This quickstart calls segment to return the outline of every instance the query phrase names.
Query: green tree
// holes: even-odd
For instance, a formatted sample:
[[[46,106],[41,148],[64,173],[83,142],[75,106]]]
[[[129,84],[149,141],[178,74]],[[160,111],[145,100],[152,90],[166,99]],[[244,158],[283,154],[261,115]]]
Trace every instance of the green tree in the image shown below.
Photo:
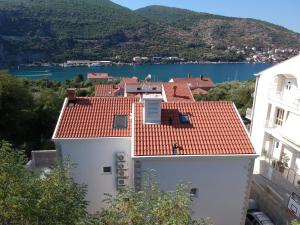
[[[158,183],[153,180],[148,174],[147,178],[142,190],[137,191],[132,188],[127,188],[119,192],[116,197],[108,196],[106,202],[109,206],[94,218],[94,224],[109,225],[122,225],[126,224],[143,225],[193,225],[207,225],[211,224],[208,219],[202,219],[198,221],[192,219],[190,207],[191,203],[191,198],[188,190],[188,186],[182,184],[178,185],[175,191],[166,191],[160,190]]]
[[[69,168],[65,165],[58,165],[49,175],[39,173],[26,169],[24,165],[26,161],[23,152],[14,150],[8,142],[0,141],[0,225],[66,225],[75,224],[86,216],[86,207],[87,203],[84,199],[85,195],[85,188],[74,183],[69,173]]]
[[[300,225],[300,221],[298,220],[293,220],[291,223],[291,225]]]
[[[252,96],[254,92],[255,88],[255,81],[251,80],[247,81],[241,82],[238,81],[226,82],[218,84],[206,95],[196,95],[194,96],[197,101],[205,100],[208,101],[232,101],[234,102],[242,117],[245,117],[246,111],[247,108],[251,108],[252,106],[253,98]]]

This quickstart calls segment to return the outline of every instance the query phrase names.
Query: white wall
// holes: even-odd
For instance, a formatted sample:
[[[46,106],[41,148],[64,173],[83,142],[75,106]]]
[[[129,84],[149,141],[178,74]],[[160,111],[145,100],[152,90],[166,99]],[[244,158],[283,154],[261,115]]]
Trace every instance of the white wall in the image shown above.
[[[162,189],[167,190],[174,190],[179,182],[190,183],[192,188],[198,188],[198,197],[194,199],[192,209],[194,213],[192,217],[199,218],[203,218],[210,217],[213,221],[215,225],[235,225],[244,224],[243,218],[246,211],[242,209],[245,205],[245,199],[249,190],[249,178],[252,173],[253,160],[248,158],[226,157],[222,158],[214,157],[191,157],[187,158],[144,159],[140,159],[142,167],[142,171],[146,169],[154,169],[157,175],[157,179]]]
[[[88,212],[94,213],[106,205],[102,202],[105,193],[116,194],[116,160],[115,156],[117,152],[126,152],[128,156],[129,170],[129,178],[130,184],[133,184],[132,171],[132,163],[130,159],[131,139],[129,138],[101,138],[97,139],[88,139],[56,140],[57,148],[61,150],[62,157],[70,157],[71,161],[77,165],[73,170],[73,177],[77,183],[83,183],[88,185],[88,192],[86,198],[89,202]],[[112,174],[102,174],[102,166],[112,166]]]
[[[265,132],[265,128],[267,116],[268,108],[268,104],[271,103],[274,110],[276,106],[289,110],[294,111],[288,107],[279,103],[270,101],[268,97],[270,93],[270,88],[274,88],[275,83],[275,79],[277,75],[283,74],[294,75],[300,82],[300,72],[299,68],[300,60],[300,55],[278,64],[270,68],[258,73],[257,79],[256,80],[257,84],[255,92],[253,107],[253,113],[251,129],[251,139],[254,147],[257,154],[261,155],[261,152],[263,148],[263,144]],[[259,165],[260,164],[256,163],[255,168],[255,172],[259,172]],[[271,114],[275,113],[273,109]],[[275,115],[271,115],[272,118]]]

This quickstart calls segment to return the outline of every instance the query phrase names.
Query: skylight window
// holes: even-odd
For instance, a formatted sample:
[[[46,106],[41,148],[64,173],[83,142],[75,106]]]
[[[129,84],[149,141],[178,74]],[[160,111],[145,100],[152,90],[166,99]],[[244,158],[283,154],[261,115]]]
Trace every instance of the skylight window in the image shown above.
[[[189,118],[190,117],[186,114],[180,114],[179,117],[180,123],[183,124],[189,124],[190,123]]]
[[[126,129],[127,127],[127,115],[114,115],[114,119],[113,128],[116,129]]]

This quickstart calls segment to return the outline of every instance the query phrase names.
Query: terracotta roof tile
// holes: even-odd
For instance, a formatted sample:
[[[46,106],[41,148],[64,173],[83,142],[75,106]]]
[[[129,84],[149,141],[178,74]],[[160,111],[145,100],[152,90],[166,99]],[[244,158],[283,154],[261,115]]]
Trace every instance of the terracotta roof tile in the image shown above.
[[[171,82],[167,83],[163,83],[163,87],[167,102],[179,102],[194,101],[191,91],[187,84],[188,83],[174,82]]]
[[[96,85],[95,86],[95,96],[98,97],[110,97],[115,96],[115,91],[116,93],[119,89],[117,85],[109,84],[98,84]]]
[[[142,111],[142,103],[136,103],[134,111],[135,116],[134,135],[134,154],[138,156],[169,155],[173,154],[172,146],[175,142],[178,146],[177,154],[186,155],[196,155],[251,154],[255,153],[249,138],[234,107],[233,103],[229,102],[182,102],[180,103],[162,103],[162,120],[161,124],[143,124]],[[180,113],[188,115],[191,124],[181,124],[179,118]],[[169,124],[171,118],[173,124]]]
[[[107,73],[88,73],[87,77],[89,78],[87,79],[112,79],[113,77],[108,75]]]
[[[131,120],[129,115],[132,111],[132,104],[140,100],[137,98],[124,98],[112,97],[108,98],[88,97],[82,98],[77,98],[76,104],[72,107],[66,106],[63,111],[60,123],[59,123],[55,138],[77,138],[100,137],[127,137],[131,136]],[[127,129],[113,129],[113,119],[115,114],[128,115],[127,120]]]
[[[192,94],[204,95],[208,94],[208,91],[207,91],[203,89],[198,87],[199,88],[194,88],[191,90]]]
[[[173,78],[174,82],[184,82],[189,84],[191,88],[195,88],[198,87],[203,88],[207,90],[208,89],[215,87],[215,86],[211,79],[207,77],[197,77],[185,78],[181,78],[177,77],[179,78]]]

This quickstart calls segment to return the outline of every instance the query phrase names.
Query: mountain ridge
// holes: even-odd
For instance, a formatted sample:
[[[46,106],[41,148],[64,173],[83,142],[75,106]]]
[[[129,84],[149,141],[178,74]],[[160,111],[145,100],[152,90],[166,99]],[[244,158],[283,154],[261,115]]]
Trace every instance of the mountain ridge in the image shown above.
[[[263,21],[217,15],[176,8],[160,6],[150,6],[136,10],[131,10],[107,0],[54,0],[50,1],[44,0],[0,0],[0,67],[4,67],[37,61],[48,62],[46,61],[60,62],[70,59],[84,59],[97,60],[101,59],[114,60],[125,62],[131,62],[133,56],[139,55],[148,56],[176,56],[191,60],[216,61],[243,61],[247,55],[241,55],[226,51],[228,47],[233,45],[238,47],[251,46],[262,49],[285,48],[295,48],[300,46],[300,34],[290,31],[283,27]]]

